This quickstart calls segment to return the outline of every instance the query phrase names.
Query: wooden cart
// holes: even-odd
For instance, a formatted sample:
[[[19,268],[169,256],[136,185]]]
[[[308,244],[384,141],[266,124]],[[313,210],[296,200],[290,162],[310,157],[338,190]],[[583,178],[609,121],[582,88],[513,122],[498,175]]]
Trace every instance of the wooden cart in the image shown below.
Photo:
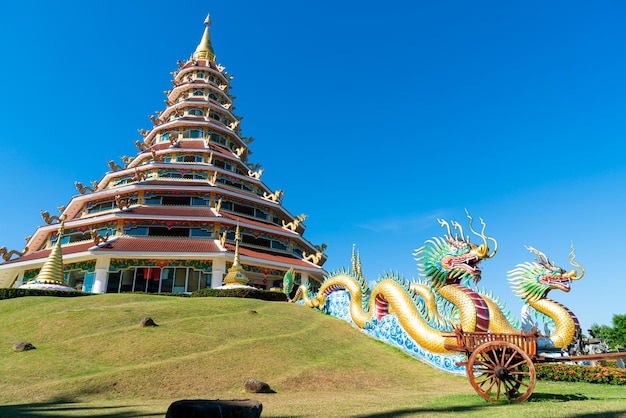
[[[488,401],[495,402],[505,395],[509,402],[516,402],[523,401],[530,397],[533,392],[536,381],[535,363],[575,362],[580,361],[594,361],[621,358],[626,358],[626,352],[578,356],[551,356],[549,350],[538,352],[537,340],[539,336],[537,332],[526,334],[515,334],[480,332],[464,332],[459,328],[453,333],[447,333],[443,336],[456,338],[456,345],[450,344],[445,344],[445,348],[451,351],[460,352],[466,355],[467,361],[456,363],[460,366],[465,366],[469,380],[477,393]]]

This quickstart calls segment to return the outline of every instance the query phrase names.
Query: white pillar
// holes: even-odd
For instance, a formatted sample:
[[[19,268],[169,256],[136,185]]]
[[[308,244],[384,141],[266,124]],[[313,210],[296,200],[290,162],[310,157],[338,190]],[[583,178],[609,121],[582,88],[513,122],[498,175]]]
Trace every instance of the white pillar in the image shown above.
[[[110,262],[110,257],[100,257],[102,258],[97,258],[95,270],[95,276],[93,285],[92,289],[92,293],[105,293]]]
[[[307,272],[301,272],[301,284],[308,284],[309,282],[309,277]]]
[[[19,288],[23,283],[24,285],[24,270],[20,270],[16,279],[13,285],[14,288]]]
[[[226,263],[225,259],[214,259],[212,263],[211,286],[211,288],[214,288],[222,286],[224,277],[226,270]]]

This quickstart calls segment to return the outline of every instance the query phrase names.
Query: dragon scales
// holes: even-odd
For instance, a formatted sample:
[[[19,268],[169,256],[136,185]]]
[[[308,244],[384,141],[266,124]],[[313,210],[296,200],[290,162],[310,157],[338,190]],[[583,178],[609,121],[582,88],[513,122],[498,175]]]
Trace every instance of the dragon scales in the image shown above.
[[[473,244],[458,222],[437,221],[448,230],[444,237],[433,237],[414,253],[423,280],[409,281],[392,273],[381,275],[372,290],[361,274],[360,261],[352,250],[352,270],[342,270],[326,276],[317,293],[313,294],[307,285],[300,285],[291,300],[344,319],[372,336],[397,346],[436,367],[455,373],[464,371],[454,366],[459,354],[447,351],[445,344],[454,344],[454,340],[447,336],[458,326],[467,332],[486,331],[517,334],[522,332],[493,296],[475,288],[483,273],[478,267],[482,260],[493,257],[497,251],[497,241],[485,235],[485,224],[481,218],[482,230],[479,234],[472,228],[472,217],[468,214],[470,232],[483,240],[480,245]],[[566,348],[579,333],[578,319],[565,306],[545,297],[551,288],[568,292],[571,281],[581,279],[585,271],[574,260],[574,250],[570,254],[570,263],[581,270],[567,272],[551,263],[545,255],[532,247],[527,248],[537,256],[537,262],[521,264],[509,273],[509,280],[515,292],[529,305],[555,322],[556,330],[547,340],[543,339],[545,347]],[[294,287],[293,269],[285,274],[284,291],[288,296]],[[493,252],[489,249],[488,240],[494,243]]]

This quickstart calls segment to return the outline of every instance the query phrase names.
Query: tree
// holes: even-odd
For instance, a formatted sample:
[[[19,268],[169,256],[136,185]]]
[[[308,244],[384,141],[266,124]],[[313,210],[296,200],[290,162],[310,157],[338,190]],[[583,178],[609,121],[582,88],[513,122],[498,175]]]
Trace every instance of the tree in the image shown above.
[[[626,315],[617,315],[617,314],[613,316],[613,327],[611,336],[615,345],[620,345],[618,346],[626,347]]]
[[[594,323],[589,331],[597,338],[603,339],[610,347],[614,348],[617,346],[626,347],[626,314],[622,315],[615,314],[613,317],[613,327],[605,325],[599,325]]]

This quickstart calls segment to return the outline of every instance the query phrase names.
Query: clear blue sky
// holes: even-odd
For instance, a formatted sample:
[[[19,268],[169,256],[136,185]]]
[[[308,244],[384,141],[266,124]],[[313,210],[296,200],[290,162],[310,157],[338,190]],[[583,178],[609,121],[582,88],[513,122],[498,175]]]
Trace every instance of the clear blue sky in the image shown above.
[[[212,13],[212,39],[217,58],[234,77],[235,113],[243,116],[242,134],[253,137],[251,162],[264,166],[263,180],[270,188],[285,190],[284,205],[293,214],[307,213],[305,237],[315,244],[328,243],[328,271],[349,265],[352,243],[360,250],[364,273],[370,281],[389,269],[408,277],[418,277],[412,251],[429,238],[443,233],[435,218],[465,220],[464,208],[487,222],[487,234],[496,238],[501,246],[496,257],[483,263],[483,285],[499,295],[519,318],[520,305],[507,284],[507,271],[533,257],[523,246],[533,245],[566,269],[570,241],[587,273],[569,294],[551,292],[551,296],[577,313],[584,331],[593,323],[611,324],[612,314],[625,314],[626,285],[624,231],[626,208],[625,118],[626,102],[626,5],[619,1],[588,2],[496,1],[211,1],[180,4],[168,1],[51,2],[37,1],[4,1],[0,5],[2,67],[1,164],[0,246],[22,249],[23,239],[41,225],[40,209],[55,213],[77,193],[73,181],[99,180],[108,169],[107,160],[135,154],[139,128],[150,129],[149,115],[164,108],[164,90],[171,89],[170,72],[177,69],[176,61],[188,58],[201,38],[205,15]]]

